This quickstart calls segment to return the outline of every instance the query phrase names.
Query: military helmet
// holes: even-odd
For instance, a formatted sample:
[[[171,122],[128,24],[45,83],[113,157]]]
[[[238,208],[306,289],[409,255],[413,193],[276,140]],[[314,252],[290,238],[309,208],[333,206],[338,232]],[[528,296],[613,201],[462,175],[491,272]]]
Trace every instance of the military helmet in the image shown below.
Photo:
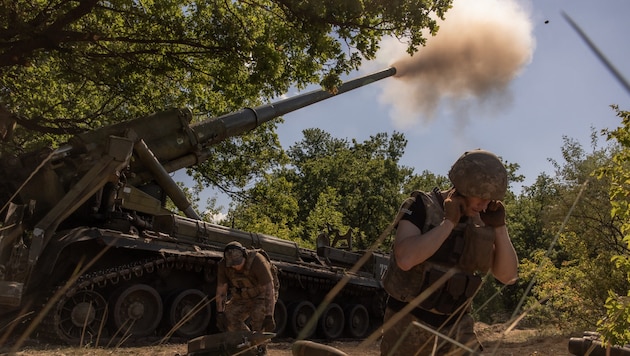
[[[235,266],[241,264],[245,258],[246,250],[242,245],[242,244],[237,241],[232,241],[225,246],[224,251],[224,257],[227,267]]]
[[[492,200],[500,200],[504,198],[507,188],[507,170],[496,155],[488,151],[479,149],[465,152],[452,166],[448,174],[450,180],[455,188],[464,196],[475,197]]]

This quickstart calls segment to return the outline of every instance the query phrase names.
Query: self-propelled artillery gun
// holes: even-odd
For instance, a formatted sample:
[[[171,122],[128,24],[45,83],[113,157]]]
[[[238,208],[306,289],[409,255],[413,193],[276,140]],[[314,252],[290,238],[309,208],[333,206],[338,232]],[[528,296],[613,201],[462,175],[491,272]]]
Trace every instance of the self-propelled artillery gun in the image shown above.
[[[354,251],[349,237],[342,247],[327,241],[344,240],[343,236],[319,236],[317,250],[300,248],[296,243],[260,233],[243,231],[202,221],[170,173],[208,160],[211,146],[228,138],[245,133],[272,119],[395,74],[393,67],[341,84],[336,93],[318,90],[273,103],[194,123],[189,109],[176,109],[158,113],[79,134],[57,149],[46,148],[21,155],[0,156],[0,198],[2,222],[0,238],[0,336],[19,330],[58,341],[73,344],[119,339],[176,336],[187,339],[214,332],[213,300],[216,284],[216,266],[227,243],[237,240],[247,247],[265,249],[279,272],[280,294],[275,315],[278,333],[308,338],[319,332],[322,337],[333,339],[341,336],[362,337],[382,318],[384,298],[380,277],[387,265],[388,256],[372,251]],[[164,208],[168,197],[185,216],[178,215]],[[325,297],[343,278],[345,287],[331,297]],[[351,268],[363,256],[361,268]],[[326,298],[325,309],[317,309]],[[308,322],[315,313],[317,323]]]

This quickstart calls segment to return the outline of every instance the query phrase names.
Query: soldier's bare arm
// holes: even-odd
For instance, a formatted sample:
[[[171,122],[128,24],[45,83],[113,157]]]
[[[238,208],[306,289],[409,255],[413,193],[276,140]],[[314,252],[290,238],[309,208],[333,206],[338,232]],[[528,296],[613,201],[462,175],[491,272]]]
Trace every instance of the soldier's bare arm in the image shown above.
[[[399,221],[394,246],[394,251],[397,264],[401,269],[406,271],[423,262],[435,253],[449,235],[455,225],[449,220],[445,219],[440,225],[424,234],[422,234],[419,228],[411,222],[406,220]]]
[[[452,190],[444,201],[445,215],[444,219],[440,225],[422,234],[421,230],[416,225],[409,221],[404,220],[400,221],[397,230],[394,248],[395,257],[399,268],[406,271],[423,262],[433,255],[446,240],[456,224],[459,220],[464,209],[465,199],[453,190]]]
[[[495,278],[502,283],[509,285],[515,283],[518,278],[518,258],[508,233],[507,227],[504,225],[495,228],[495,246],[493,263],[492,267],[492,271]]]

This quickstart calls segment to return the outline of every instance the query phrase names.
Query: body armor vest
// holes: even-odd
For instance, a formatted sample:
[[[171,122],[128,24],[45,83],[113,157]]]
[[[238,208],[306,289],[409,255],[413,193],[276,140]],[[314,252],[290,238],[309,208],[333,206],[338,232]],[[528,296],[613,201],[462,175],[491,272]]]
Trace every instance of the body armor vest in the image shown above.
[[[465,222],[457,224],[449,236],[436,252],[428,260],[405,271],[401,270],[396,263],[395,255],[391,253],[388,268],[383,278],[383,284],[385,289],[391,297],[403,302],[409,302],[429,287],[449,270],[454,268],[457,272],[420,304],[420,308],[441,314],[451,314],[474,295],[481,284],[480,273],[486,274],[490,269],[493,257],[494,241],[494,229],[490,227],[480,226],[481,222],[468,218]],[[425,222],[420,232],[424,233],[441,224],[444,217],[441,196],[435,193],[414,192],[415,199],[421,199],[426,211]],[[403,204],[402,209],[408,209],[411,204]]]
[[[232,298],[241,299],[247,299],[254,298],[261,294],[262,288],[258,284],[251,272],[251,267],[255,259],[258,252],[255,250],[248,250],[246,253],[246,260],[242,270],[237,272],[234,268],[226,268],[226,273],[229,282]]]

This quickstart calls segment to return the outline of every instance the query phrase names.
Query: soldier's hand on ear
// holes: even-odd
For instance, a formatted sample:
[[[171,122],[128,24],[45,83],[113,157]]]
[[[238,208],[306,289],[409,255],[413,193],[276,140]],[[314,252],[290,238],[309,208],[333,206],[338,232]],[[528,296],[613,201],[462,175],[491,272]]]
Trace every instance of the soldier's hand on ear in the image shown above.
[[[497,200],[498,201],[491,201],[485,211],[480,213],[480,217],[484,223],[488,226],[495,227],[499,227],[505,225],[505,218],[506,214],[505,212],[505,208],[502,202]]]
[[[447,197],[444,201],[445,219],[450,220],[454,225],[458,224],[461,217],[464,206],[464,200],[463,196],[459,195],[454,189]]]

